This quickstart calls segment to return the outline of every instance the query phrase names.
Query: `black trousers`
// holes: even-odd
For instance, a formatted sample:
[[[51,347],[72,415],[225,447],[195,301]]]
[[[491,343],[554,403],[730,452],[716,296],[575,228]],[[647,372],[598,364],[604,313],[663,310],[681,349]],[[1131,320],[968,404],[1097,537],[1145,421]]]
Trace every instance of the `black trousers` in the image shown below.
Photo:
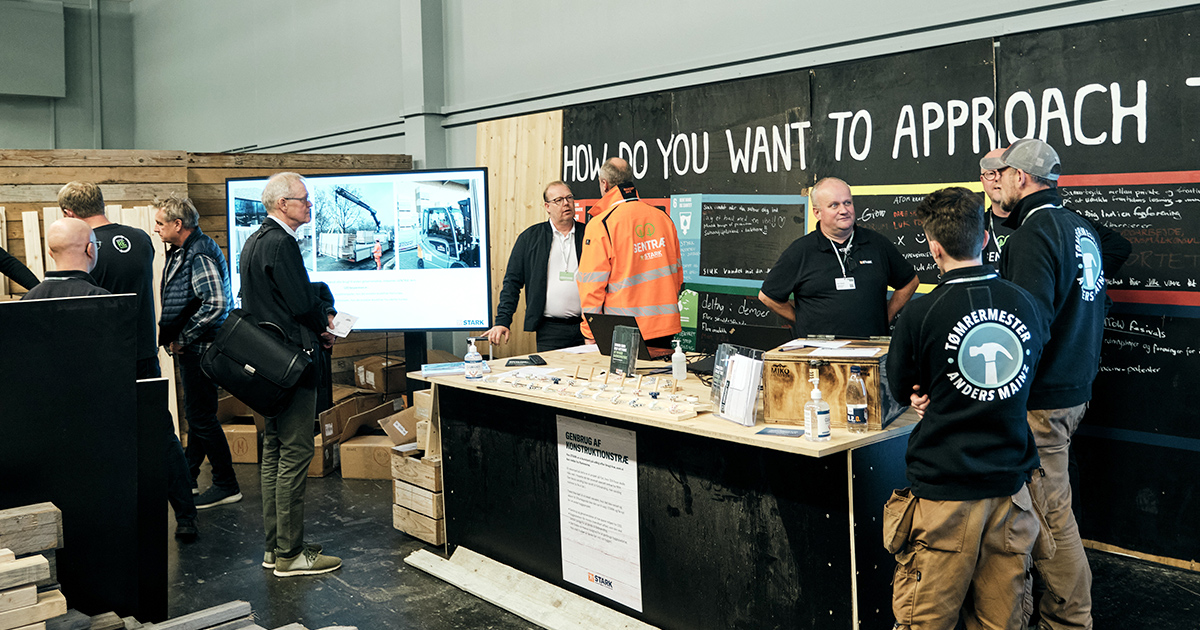
[[[537,346],[538,352],[554,350],[581,345],[585,342],[580,327],[581,317],[563,319],[555,318],[544,318],[536,332]]]

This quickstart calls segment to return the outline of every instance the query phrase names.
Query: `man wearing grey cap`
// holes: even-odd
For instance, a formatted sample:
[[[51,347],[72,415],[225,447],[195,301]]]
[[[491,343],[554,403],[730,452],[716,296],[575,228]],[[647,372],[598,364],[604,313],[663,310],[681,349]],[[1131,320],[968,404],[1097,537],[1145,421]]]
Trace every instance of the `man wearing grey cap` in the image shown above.
[[[1050,328],[1050,336],[1031,387],[1027,417],[1036,442],[1042,466],[1031,484],[1058,548],[1053,558],[1036,562],[1048,591],[1040,602],[1041,628],[1091,628],[1091,574],[1071,507],[1071,490],[1068,480],[1068,451],[1072,436],[1084,415],[1099,362],[1104,320],[1105,278],[1099,235],[1087,220],[1064,206],[1056,184],[1062,169],[1056,151],[1038,139],[1022,139],[1013,144],[998,157],[984,158],[980,168],[998,171],[1002,209],[1010,213],[1003,225],[1016,230],[1007,240],[1000,254],[1000,275],[1029,291]]]

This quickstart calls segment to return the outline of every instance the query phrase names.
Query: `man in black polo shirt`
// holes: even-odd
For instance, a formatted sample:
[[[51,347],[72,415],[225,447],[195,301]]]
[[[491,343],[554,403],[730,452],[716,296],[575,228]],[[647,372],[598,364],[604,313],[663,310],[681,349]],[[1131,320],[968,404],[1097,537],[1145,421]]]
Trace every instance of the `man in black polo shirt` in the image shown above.
[[[66,218],[53,222],[47,229],[46,241],[50,256],[55,261],[57,270],[46,272],[44,281],[35,285],[21,300],[29,300],[100,295],[110,295],[109,291],[99,287],[89,273],[96,264],[98,243],[90,227],[81,220]]]
[[[136,373],[138,379],[161,377],[156,338],[153,286],[153,269],[154,249],[149,235],[140,229],[111,222],[106,216],[103,197],[98,186],[89,182],[73,181],[63,186],[58,193],[58,203],[65,216],[81,219],[93,229],[102,250],[91,274],[98,285],[115,294],[132,293],[137,295],[138,303],[136,342]]]
[[[888,354],[888,384],[901,405],[910,402],[908,393],[917,389],[930,397],[923,416],[910,435],[906,453],[906,474],[911,489],[894,492],[884,511],[885,544],[896,557],[893,604],[897,628],[953,629],[962,613],[969,627],[1023,629],[1027,618],[1023,603],[1031,591],[1031,555],[1040,530],[1028,485],[1039,461],[1034,437],[1025,418],[1025,408],[1047,330],[1030,293],[1005,280],[980,258],[986,236],[979,196],[964,188],[948,188],[930,194],[917,208],[917,217],[927,235],[929,248],[942,275],[937,288],[908,307],[898,318]]]
[[[842,180],[830,177],[817,181],[810,194],[810,202],[819,225],[817,229],[793,242],[784,252],[764,281],[758,298],[773,311],[793,324],[793,331],[797,336],[824,335],[863,337],[888,335],[890,322],[919,286],[916,272],[889,241],[878,233],[855,224],[855,211],[849,186]],[[895,289],[889,300],[886,293],[889,286]],[[787,300],[794,294],[794,304]]]

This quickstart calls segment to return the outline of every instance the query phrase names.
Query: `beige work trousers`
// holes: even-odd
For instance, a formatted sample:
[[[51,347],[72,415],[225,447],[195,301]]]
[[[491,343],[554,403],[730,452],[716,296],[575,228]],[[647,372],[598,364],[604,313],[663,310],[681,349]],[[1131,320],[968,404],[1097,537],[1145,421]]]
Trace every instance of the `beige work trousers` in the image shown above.
[[[1039,626],[1042,630],[1093,629],[1091,593],[1092,576],[1072,509],[1072,497],[1068,474],[1068,455],[1071,439],[1086,411],[1086,404],[1070,408],[1028,411],[1027,418],[1036,442],[1044,475],[1039,479],[1036,472],[1031,488],[1039,510],[1043,514],[1057,547],[1057,552],[1049,560],[1037,560],[1036,566],[1044,581],[1047,589],[1039,604],[1041,619]]]
[[[1023,630],[1032,611],[1031,556],[1040,528],[1027,484],[1014,495],[973,501],[943,501],[912,499],[910,532],[896,556],[898,564],[893,578],[893,610],[897,628],[919,630],[953,630],[961,614],[967,629]],[[904,510],[894,506],[899,490],[885,509],[885,540]],[[897,533],[902,537],[904,524]]]

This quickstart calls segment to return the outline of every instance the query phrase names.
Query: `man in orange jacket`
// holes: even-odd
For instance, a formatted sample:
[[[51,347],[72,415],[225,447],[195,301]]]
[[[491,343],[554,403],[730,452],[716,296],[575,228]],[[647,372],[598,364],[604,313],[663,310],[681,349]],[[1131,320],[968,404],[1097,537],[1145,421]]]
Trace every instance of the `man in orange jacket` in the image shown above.
[[[671,336],[681,331],[678,297],[683,283],[680,247],[675,227],[669,214],[640,200],[632,181],[632,171],[625,159],[609,158],[600,169],[599,182],[602,197],[597,207],[602,209],[587,223],[582,253],[576,277],[583,313],[635,316],[643,338],[649,340]],[[580,329],[588,343],[595,343],[585,317]]]

